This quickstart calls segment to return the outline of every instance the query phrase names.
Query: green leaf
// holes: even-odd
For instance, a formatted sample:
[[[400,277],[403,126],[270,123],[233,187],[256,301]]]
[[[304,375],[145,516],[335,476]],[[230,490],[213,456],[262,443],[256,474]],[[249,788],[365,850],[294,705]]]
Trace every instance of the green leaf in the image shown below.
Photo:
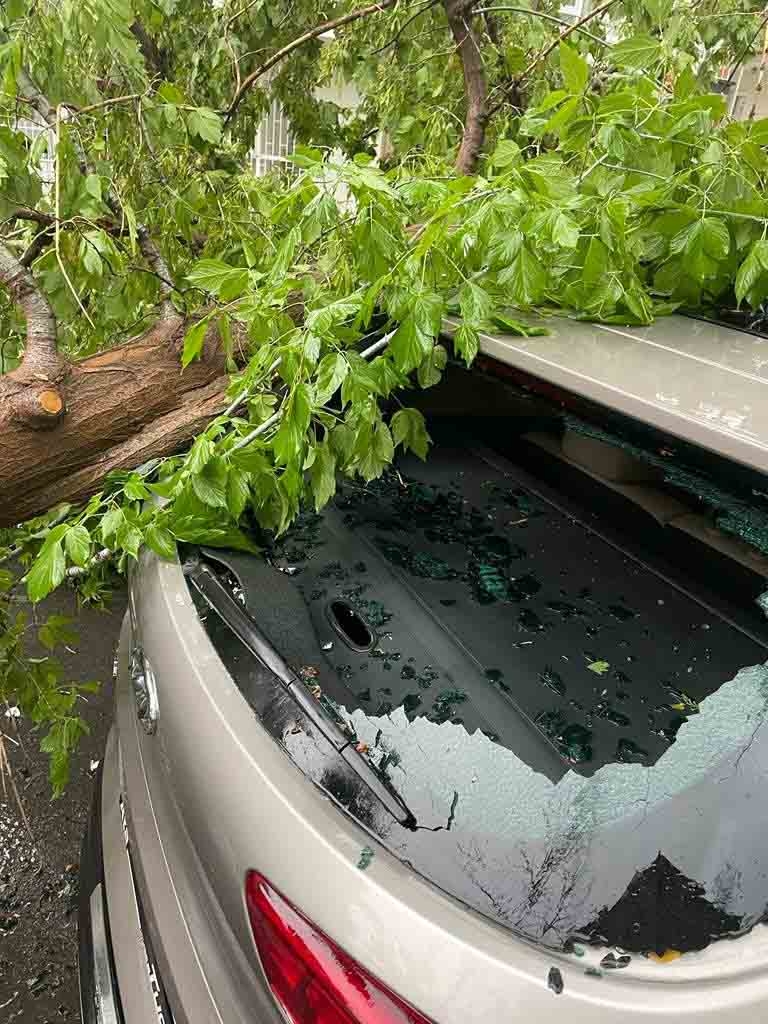
[[[378,359],[371,363],[364,359],[357,353],[349,351],[346,357],[349,364],[350,371],[343,382],[341,391],[342,407],[350,403],[355,403],[371,394],[381,395],[380,375],[374,363],[378,364]]]
[[[306,432],[310,422],[312,407],[311,394],[307,385],[301,384],[296,387],[285,404],[282,418],[273,442],[273,447],[276,461],[282,465],[287,465],[301,454],[305,442]]]
[[[685,253],[685,270],[697,280],[702,281],[716,274],[718,267],[718,263],[726,258],[730,249],[730,235],[724,223],[714,218],[707,217],[695,221],[685,227],[674,236],[670,243],[670,251],[676,254]]]
[[[294,260],[295,252],[301,241],[301,235],[298,227],[292,227],[282,240],[271,263],[270,272],[270,280],[280,283],[286,275]],[[322,333],[315,320],[308,316],[307,321],[307,327]]]
[[[102,195],[101,178],[95,174],[88,174],[85,179],[84,186],[87,193],[94,198],[101,201]]]
[[[702,242],[704,250],[708,255],[715,259],[721,260],[728,256],[730,249],[730,236],[727,226],[723,221],[707,216],[702,222]]]
[[[6,0],[5,7],[5,11],[8,22],[11,23],[21,18],[25,15],[27,8],[28,0]]]
[[[650,70],[661,55],[661,44],[659,40],[647,34],[638,34],[612,47],[609,52],[609,57],[617,66],[641,70]]]
[[[193,324],[187,331],[184,340],[182,356],[182,368],[186,368],[190,363],[201,355],[210,321],[210,317],[206,317]]]
[[[150,493],[147,487],[142,480],[137,474],[133,474],[126,482],[123,489],[127,498],[132,501],[142,501],[149,497]]]
[[[384,469],[392,460],[394,452],[393,440],[389,428],[380,420],[374,428],[370,436],[366,441],[363,453],[357,464],[358,471],[365,481],[369,481],[381,475]]]
[[[79,248],[79,254],[84,270],[89,274],[93,276],[101,276],[103,269],[102,260],[97,250],[90,244],[86,238],[82,238]]]
[[[365,290],[358,315],[358,325],[367,328],[376,309],[379,297],[384,286],[387,282],[389,275],[384,274],[380,277],[371,285]]]
[[[590,71],[587,61],[571,46],[562,41],[559,46],[560,66],[566,88],[572,93],[582,93],[588,84]]]
[[[138,555],[143,539],[142,531],[130,523],[126,522],[116,535],[116,546],[123,550],[125,554],[134,559],[138,559]]]
[[[492,325],[501,333],[506,333],[518,336],[526,337],[533,336],[545,336],[549,334],[548,329],[542,326],[530,325],[504,314],[496,313],[491,318]]]
[[[187,458],[187,468],[191,474],[195,474],[199,473],[214,454],[214,446],[210,439],[202,435],[196,439],[191,448]]]
[[[397,368],[406,373],[416,368],[428,353],[432,345],[432,336],[424,333],[418,328],[414,315],[408,315],[400,324],[389,344],[389,350]]]
[[[468,281],[463,284],[459,292],[459,303],[462,319],[471,324],[478,324],[487,319],[493,309],[494,303],[488,292],[474,282]]]
[[[76,643],[78,636],[78,630],[72,626],[73,620],[65,616],[54,614],[47,618],[45,622],[38,630],[37,636],[40,643],[51,652],[56,646]]]
[[[91,540],[89,532],[83,525],[76,525],[68,529],[64,537],[64,541],[66,552],[70,560],[74,565],[82,567],[88,562],[90,556],[91,546]]]
[[[417,372],[417,378],[419,385],[423,388],[429,388],[439,383],[448,360],[448,354],[445,348],[440,345],[435,345],[419,366]]]
[[[754,242],[746,258],[741,265],[737,273],[735,283],[735,293],[739,305],[758,283],[768,267],[768,240],[759,240]]]
[[[151,523],[146,527],[144,538],[146,544],[158,555],[167,560],[173,560],[176,556],[176,544],[173,536],[168,529],[155,523]]]
[[[224,301],[230,301],[244,293],[248,285],[248,269],[232,267],[222,261],[214,259],[204,259],[197,262],[187,275],[190,282],[218,296]]]
[[[490,267],[500,269],[509,265],[518,254],[523,242],[523,236],[521,231],[517,229],[510,229],[494,237],[488,255]]]
[[[541,299],[546,283],[546,275],[541,265],[525,244],[511,265],[498,275],[499,284],[509,288],[512,300],[523,307],[533,305]]]
[[[607,247],[599,238],[593,237],[590,241],[588,246],[583,269],[583,280],[585,285],[589,286],[598,283],[605,275],[609,266],[609,251]]]
[[[601,676],[606,674],[610,669],[610,663],[604,660],[596,660],[588,664],[587,668],[594,673]]]
[[[329,443],[325,442],[315,448],[315,458],[310,470],[310,479],[316,510],[320,511],[334,495],[336,490],[336,457],[330,447]]]
[[[61,541],[69,528],[67,524],[59,522],[58,525],[52,527],[45,535],[44,541],[39,553],[43,553],[47,551],[53,546]],[[66,506],[67,511],[70,506]]]
[[[656,25],[662,25],[672,12],[674,0],[642,0],[642,5],[653,20]]]
[[[345,379],[349,371],[349,365],[345,357],[340,353],[330,353],[323,358],[318,367],[317,378],[315,386],[315,398],[318,405],[324,405],[334,395]]]
[[[411,450],[422,460],[426,459],[430,442],[430,438],[427,432],[424,418],[421,412],[413,408],[401,409],[392,417],[391,424],[392,435],[396,444],[400,444],[404,450]]]
[[[186,122],[189,133],[215,145],[220,142],[222,133],[222,122],[220,117],[213,109],[202,107],[186,113]]]
[[[416,327],[422,334],[434,337],[440,332],[444,310],[444,303],[441,296],[431,292],[419,292],[415,297],[412,312]]]
[[[49,546],[47,550],[43,547],[26,577],[27,594],[32,602],[36,603],[43,599],[64,580],[66,568],[64,554],[61,541],[57,541]]]
[[[228,467],[226,462],[221,456],[214,456],[205,464],[200,472],[191,477],[192,488],[198,499],[208,506],[227,508],[227,483]]]
[[[462,323],[455,332],[454,339],[454,347],[458,354],[463,357],[467,366],[473,362],[479,350],[479,333],[476,327],[466,323]]]
[[[504,47],[504,63],[507,71],[512,77],[523,71],[524,71],[528,63],[528,56],[527,51],[522,47],[515,44]]]
[[[124,515],[122,509],[118,507],[113,507],[106,512],[101,521],[99,528],[101,539],[107,545],[122,525],[124,520]]]
[[[568,249],[572,249],[576,247],[580,236],[580,230],[578,225],[565,213],[559,212],[554,219],[552,227],[552,239],[554,243]]]
[[[238,521],[244,510],[250,494],[249,475],[236,467],[231,467],[227,478],[226,501],[227,507],[234,520]]]
[[[551,132],[558,133],[560,129],[571,124],[581,101],[579,97],[573,97],[566,100],[559,108],[546,122],[537,134],[544,135]]]
[[[323,154],[321,150],[303,145],[297,145],[294,152],[287,158],[293,163],[302,168],[314,168],[323,161]]]
[[[521,160],[521,151],[519,146],[513,139],[500,139],[493,153],[490,158],[490,164],[495,168],[502,170],[515,164]]]

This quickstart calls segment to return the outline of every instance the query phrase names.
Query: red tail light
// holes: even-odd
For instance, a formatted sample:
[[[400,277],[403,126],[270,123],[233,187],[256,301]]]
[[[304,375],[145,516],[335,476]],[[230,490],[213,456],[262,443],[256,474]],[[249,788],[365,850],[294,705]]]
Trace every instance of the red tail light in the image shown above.
[[[370,974],[295,908],[260,874],[250,871],[246,880],[246,898],[251,925],[264,970],[273,993],[291,1024],[431,1024],[430,1020],[411,1007]]]

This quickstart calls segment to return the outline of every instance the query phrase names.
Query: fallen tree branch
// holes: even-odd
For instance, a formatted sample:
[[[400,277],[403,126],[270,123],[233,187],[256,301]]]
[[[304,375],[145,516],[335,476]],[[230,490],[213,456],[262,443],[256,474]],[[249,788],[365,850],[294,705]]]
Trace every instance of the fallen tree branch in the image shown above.
[[[246,94],[260,78],[291,53],[306,43],[326,33],[354,22],[360,19],[380,12],[395,5],[400,0],[380,0],[374,3],[318,25],[304,33],[283,47],[245,78],[235,93],[226,113],[224,123],[225,128],[234,116]]]
[[[180,398],[178,406],[171,411],[154,419],[129,437],[93,457],[87,464],[35,491],[20,497],[15,508],[19,518],[27,519],[65,500],[77,504],[85,500],[100,489],[107,474],[119,470],[131,470],[149,460],[167,457],[185,449],[226,406],[229,377],[225,375],[205,386],[188,392]]]
[[[29,271],[5,245],[0,243],[0,278],[26,318],[26,342],[20,365],[14,372],[15,380],[24,385],[9,400],[12,417],[35,429],[55,426],[64,411],[64,401],[58,383],[65,365],[57,351],[57,323],[51,306]]]
[[[485,139],[485,130],[488,118],[487,103],[487,86],[483,62],[478,40],[472,26],[472,0],[443,0],[448,21],[462,65],[467,106],[463,137],[455,162],[455,169],[461,176],[474,173]]]
[[[137,456],[135,464],[170,453],[175,443],[180,447],[227,406],[226,387],[228,380],[225,357],[218,332],[214,326],[208,331],[200,358],[180,373],[180,357],[187,323],[159,318],[151,327],[131,340],[78,362],[63,363],[54,383],[16,369],[0,377],[0,527],[11,526],[41,512],[70,493],[78,500],[100,488],[104,473],[113,468],[131,468],[132,451]],[[58,385],[66,395],[66,415],[57,420],[54,432],[42,434],[30,414],[41,392]],[[208,402],[210,386],[216,383],[222,399],[214,406]]]

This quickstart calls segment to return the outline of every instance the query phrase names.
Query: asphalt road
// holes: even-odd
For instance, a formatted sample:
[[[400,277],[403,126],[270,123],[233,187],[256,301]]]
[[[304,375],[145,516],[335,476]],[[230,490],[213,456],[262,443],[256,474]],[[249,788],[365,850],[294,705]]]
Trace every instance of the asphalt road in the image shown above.
[[[75,1024],[80,1021],[76,952],[77,944],[76,909],[80,844],[90,804],[95,764],[101,757],[111,718],[112,662],[125,602],[124,592],[115,592],[108,613],[77,609],[71,593],[56,593],[39,607],[36,613],[43,618],[54,611],[73,617],[81,634],[71,653],[61,656],[70,680],[101,680],[102,690],[82,704],[81,713],[92,729],[73,759],[71,781],[64,795],[52,803],[47,775],[47,758],[38,751],[39,736],[26,721],[16,722],[0,711],[0,729],[11,737],[5,741],[17,790],[27,819],[26,825],[13,793],[0,783],[0,1024],[54,1024],[65,1021]]]

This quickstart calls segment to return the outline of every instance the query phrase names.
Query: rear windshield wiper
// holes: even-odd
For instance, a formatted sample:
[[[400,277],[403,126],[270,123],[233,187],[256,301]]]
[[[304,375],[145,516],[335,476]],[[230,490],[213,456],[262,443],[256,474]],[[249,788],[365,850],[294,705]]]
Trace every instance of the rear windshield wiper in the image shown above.
[[[397,794],[387,786],[356,749],[353,738],[343,732],[327,715],[321,706],[307,691],[305,686],[267,639],[249,613],[238,602],[209,566],[200,561],[186,563],[184,569],[186,577],[209,606],[258,660],[276,679],[290,698],[329,742],[366,787],[398,822],[410,829],[416,828],[415,816]]]

